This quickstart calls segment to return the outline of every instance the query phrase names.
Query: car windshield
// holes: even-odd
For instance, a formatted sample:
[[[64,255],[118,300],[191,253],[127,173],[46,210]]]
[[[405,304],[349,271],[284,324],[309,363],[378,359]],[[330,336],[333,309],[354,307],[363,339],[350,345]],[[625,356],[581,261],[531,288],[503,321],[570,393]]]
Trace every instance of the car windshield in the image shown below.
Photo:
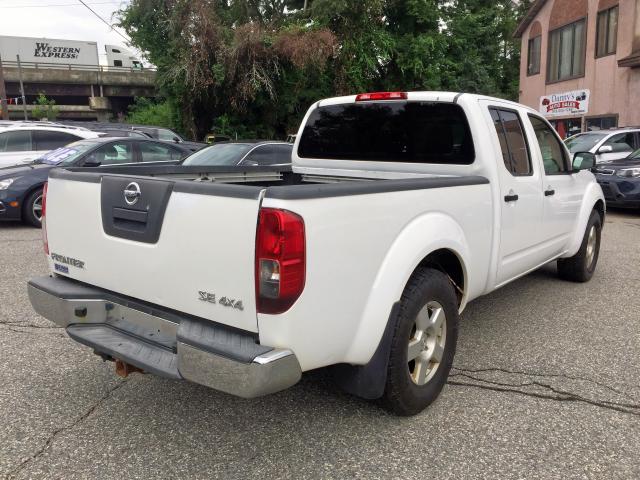
[[[51,165],[59,165],[63,166],[72,164],[77,159],[86,152],[95,146],[94,142],[79,141],[51,151],[35,160],[34,163],[43,163]]]
[[[228,143],[219,143],[198,151],[186,158],[182,164],[186,166],[230,166],[237,165],[246,153],[252,148],[252,144]]]
[[[584,133],[576,135],[565,140],[565,144],[571,153],[582,152],[587,152],[591,150],[594,146],[609,134],[597,133]]]

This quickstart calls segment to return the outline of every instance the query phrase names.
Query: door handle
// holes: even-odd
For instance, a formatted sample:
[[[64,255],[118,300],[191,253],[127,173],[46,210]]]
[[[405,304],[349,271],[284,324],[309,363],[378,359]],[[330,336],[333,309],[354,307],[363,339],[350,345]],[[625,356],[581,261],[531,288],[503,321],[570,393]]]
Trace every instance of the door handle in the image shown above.
[[[509,194],[511,195],[506,195],[504,198],[505,202],[514,202],[518,200],[519,198],[520,197],[516,194]]]
[[[544,192],[544,195],[548,197],[549,196],[553,196],[555,194],[555,190],[551,189],[549,189]]]

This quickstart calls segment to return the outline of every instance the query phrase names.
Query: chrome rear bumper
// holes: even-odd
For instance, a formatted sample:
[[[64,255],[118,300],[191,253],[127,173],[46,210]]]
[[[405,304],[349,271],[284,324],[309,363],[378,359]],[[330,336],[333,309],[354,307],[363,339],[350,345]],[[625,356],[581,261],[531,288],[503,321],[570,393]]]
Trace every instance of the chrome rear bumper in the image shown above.
[[[29,298],[37,313],[66,329],[71,338],[92,348],[101,355],[126,362],[148,372],[168,378],[184,379],[244,398],[253,398],[283,390],[297,383],[302,375],[297,357],[289,350],[268,347],[258,344],[256,336],[205,320],[181,316],[169,311],[120,296],[61,277],[40,277],[30,281],[28,285]]]

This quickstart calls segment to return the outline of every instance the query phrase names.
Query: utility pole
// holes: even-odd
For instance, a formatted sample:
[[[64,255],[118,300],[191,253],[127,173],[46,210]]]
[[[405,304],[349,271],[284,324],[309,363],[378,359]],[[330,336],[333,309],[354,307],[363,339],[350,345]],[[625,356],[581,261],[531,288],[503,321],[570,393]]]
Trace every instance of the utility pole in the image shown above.
[[[1,55],[0,57],[0,119],[7,120],[9,119],[8,112],[8,104],[6,96],[6,92],[4,76]]]
[[[20,91],[22,99],[23,108],[24,120],[28,120],[28,118],[26,106],[26,100],[24,90],[22,74],[22,69],[19,55],[16,55],[18,67],[19,75]]]

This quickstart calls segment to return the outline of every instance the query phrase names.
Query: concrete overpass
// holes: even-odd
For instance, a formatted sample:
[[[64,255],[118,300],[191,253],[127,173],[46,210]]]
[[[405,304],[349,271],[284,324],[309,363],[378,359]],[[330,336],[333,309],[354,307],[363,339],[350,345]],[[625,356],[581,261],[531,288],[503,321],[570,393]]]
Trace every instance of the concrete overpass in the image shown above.
[[[156,95],[155,81],[156,73],[151,69],[136,70],[128,68],[116,67],[69,65],[60,65],[40,63],[28,63],[22,62],[22,78],[24,86],[28,115],[33,109],[33,103],[40,93],[56,101],[56,106],[59,110],[58,119],[90,120],[105,121],[126,114],[128,106],[133,103],[135,97],[152,97]],[[21,97],[20,86],[20,70],[15,62],[2,61],[2,69],[6,90],[6,94],[8,99]],[[9,104],[8,108],[10,119],[24,119],[22,104]]]

